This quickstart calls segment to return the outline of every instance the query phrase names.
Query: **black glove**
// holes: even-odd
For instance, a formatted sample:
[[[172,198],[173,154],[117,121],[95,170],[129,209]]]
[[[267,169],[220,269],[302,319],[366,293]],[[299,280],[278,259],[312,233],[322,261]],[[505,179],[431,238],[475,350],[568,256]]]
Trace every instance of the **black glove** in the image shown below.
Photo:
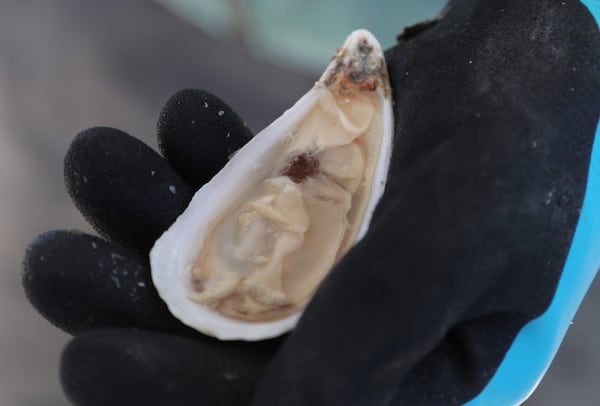
[[[67,346],[62,359],[61,378],[66,394],[74,403],[88,405],[139,404],[169,405],[194,403],[233,405],[248,403],[255,386],[279,340],[256,343],[221,342],[186,327],[172,316],[152,285],[147,254],[154,242],[186,207],[195,189],[211,177],[225,164],[228,156],[251,138],[251,134],[234,112],[215,96],[196,90],[184,90],[173,96],[162,112],[158,130],[160,147],[168,162],[140,141],[118,130],[107,128],[93,128],[80,133],[73,142],[65,159],[65,183],[78,208],[107,240],[73,231],[55,231],[44,234],[32,243],[26,255],[23,281],[28,298],[41,314],[60,328],[78,337]]]
[[[337,264],[315,294],[295,330],[285,339],[258,343],[218,342],[190,330],[172,318],[150,284],[147,254],[151,244],[185,207],[195,189],[209,178],[250,135],[235,114],[214,97],[198,91],[181,91],[170,100],[159,119],[159,144],[168,164],[146,146],[115,129],[91,129],[77,136],[66,157],[65,180],[76,205],[106,240],[71,232],[51,232],[34,241],[26,256],[24,284],[30,300],[47,319],[77,336],[63,353],[61,376],[67,395],[77,404],[112,404],[397,405],[476,404],[512,404],[525,398],[547,366],[600,262],[592,247],[600,242],[600,218],[592,209],[600,190],[599,152],[592,152],[600,111],[600,36],[596,22],[585,5],[577,1],[560,2],[456,0],[438,22],[410,29],[386,55],[395,97],[396,136],[389,182],[366,237]],[[205,100],[212,111],[202,109]]]

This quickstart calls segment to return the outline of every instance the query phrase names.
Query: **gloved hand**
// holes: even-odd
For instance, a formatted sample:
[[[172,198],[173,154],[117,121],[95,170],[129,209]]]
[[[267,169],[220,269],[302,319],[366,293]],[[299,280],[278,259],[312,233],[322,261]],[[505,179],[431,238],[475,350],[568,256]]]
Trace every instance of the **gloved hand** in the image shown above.
[[[106,239],[67,231],[49,232],[32,243],[26,255],[23,282],[30,301],[51,322],[76,336],[62,354],[61,378],[68,397],[77,404],[384,405],[512,404],[524,398],[548,365],[600,261],[592,247],[600,241],[600,218],[591,208],[600,196],[600,152],[592,151],[600,113],[600,33],[588,9],[578,1],[559,2],[455,0],[438,22],[409,30],[386,55],[395,98],[396,136],[388,184],[366,237],[337,264],[319,288],[295,330],[285,338],[258,343],[219,342],[186,328],[171,316],[151,285],[147,254],[153,242],[184,209],[194,190],[209,179],[225,162],[229,154],[249,139],[249,132],[232,110],[210,94],[191,90],[179,92],[166,105],[158,124],[159,146],[166,161],[142,143],[116,129],[91,128],[76,137],[65,159],[65,178],[71,196],[82,213]]]

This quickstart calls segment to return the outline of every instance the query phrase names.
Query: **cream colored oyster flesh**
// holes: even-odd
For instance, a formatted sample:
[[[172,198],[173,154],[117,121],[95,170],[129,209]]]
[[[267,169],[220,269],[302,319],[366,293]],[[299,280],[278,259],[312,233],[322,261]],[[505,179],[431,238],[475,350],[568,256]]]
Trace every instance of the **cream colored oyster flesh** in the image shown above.
[[[222,170],[196,193],[187,209],[155,244],[150,255],[153,281],[159,293],[175,317],[197,330],[221,339],[259,340],[273,337],[293,328],[301,312],[331,268],[366,232],[374,208],[385,186],[392,139],[391,93],[382,51],[376,40],[367,30],[357,30],[349,36],[315,86],[290,109],[237,152]]]

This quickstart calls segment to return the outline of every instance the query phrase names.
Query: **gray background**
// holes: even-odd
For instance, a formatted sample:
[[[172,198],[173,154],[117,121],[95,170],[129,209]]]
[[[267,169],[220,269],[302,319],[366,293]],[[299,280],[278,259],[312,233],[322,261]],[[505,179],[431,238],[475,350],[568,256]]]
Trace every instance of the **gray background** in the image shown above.
[[[90,0],[0,0],[0,405],[48,406],[68,404],[61,392],[57,375],[59,354],[68,337],[54,328],[34,311],[25,299],[20,283],[21,262],[24,249],[32,238],[49,229],[72,228],[92,232],[71,203],[62,183],[62,159],[72,137],[80,130],[95,125],[107,125],[123,129],[155,148],[155,121],[162,106],[172,93],[186,87],[204,88],[218,95],[232,105],[255,131],[270,122],[310,87],[316,76],[272,65],[258,59],[236,44],[216,42],[153,3],[139,0],[94,2]],[[595,311],[600,303],[600,284],[596,281],[578,314],[550,371],[527,405],[597,405],[600,398],[600,353],[595,344],[600,341],[600,327]]]

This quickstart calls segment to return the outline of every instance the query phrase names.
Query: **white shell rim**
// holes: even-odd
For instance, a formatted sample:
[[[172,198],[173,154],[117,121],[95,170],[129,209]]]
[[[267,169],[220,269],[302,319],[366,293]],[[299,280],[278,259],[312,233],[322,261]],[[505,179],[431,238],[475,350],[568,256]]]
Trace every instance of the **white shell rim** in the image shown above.
[[[281,116],[259,133],[209,182],[202,187],[193,197],[188,207],[169,229],[157,240],[150,253],[150,258],[153,282],[160,296],[174,316],[187,325],[205,334],[224,340],[239,340],[254,341],[276,337],[294,328],[302,313],[302,309],[296,313],[278,320],[265,322],[247,322],[225,317],[209,308],[187,298],[190,291],[186,266],[190,258],[186,253],[197,253],[210,224],[206,219],[215,218],[221,211],[220,202],[227,193],[239,193],[239,189],[245,186],[244,177],[239,177],[240,173],[260,176],[262,170],[269,170],[257,166],[269,152],[271,146],[279,142],[282,136],[309,112],[315,102],[322,87],[321,82],[331,69],[332,62],[316,85]],[[355,243],[366,234],[376,205],[384,192],[392,149],[393,135],[393,116],[390,92],[380,86],[377,90],[383,101],[383,134],[375,176],[362,224]],[[350,34],[344,45],[351,44],[361,38],[365,38],[381,52],[380,46],[371,33],[365,30],[357,30]],[[197,225],[191,234],[178,232],[190,223]]]

